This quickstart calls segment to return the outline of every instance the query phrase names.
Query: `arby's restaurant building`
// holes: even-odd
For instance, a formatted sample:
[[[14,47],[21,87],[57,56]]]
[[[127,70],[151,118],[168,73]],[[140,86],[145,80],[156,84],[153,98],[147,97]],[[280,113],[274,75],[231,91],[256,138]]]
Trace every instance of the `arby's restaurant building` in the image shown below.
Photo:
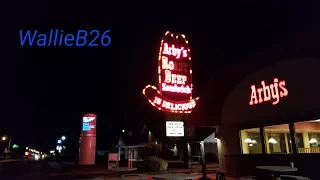
[[[299,169],[299,174],[307,176],[313,179],[318,179],[317,170],[319,170],[320,154],[320,59],[318,51],[313,51],[294,53],[288,49],[287,51],[283,50],[266,52],[250,63],[246,63],[225,69],[213,77],[208,87],[200,98],[195,108],[188,118],[188,126],[192,127],[209,126],[217,127],[218,154],[220,167],[228,171],[228,176],[236,177],[254,174],[256,166],[266,165],[281,166],[289,166],[290,162],[294,162],[295,167]],[[263,63],[258,62],[259,57]],[[269,58],[270,63],[265,63]]]

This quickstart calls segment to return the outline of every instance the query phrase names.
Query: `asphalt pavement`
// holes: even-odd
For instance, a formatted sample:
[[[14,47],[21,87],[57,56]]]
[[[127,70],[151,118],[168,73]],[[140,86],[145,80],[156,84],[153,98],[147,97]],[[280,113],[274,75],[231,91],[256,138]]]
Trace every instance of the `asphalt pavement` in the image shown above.
[[[22,160],[2,160],[4,161],[0,161],[0,179],[2,180],[21,179],[21,180],[28,179],[36,180],[45,178],[47,173],[49,169],[46,162],[42,161]]]
[[[22,160],[1,160],[0,163],[0,180],[61,180],[80,179],[76,176],[52,176],[52,174],[62,174],[71,171],[72,167],[73,169],[75,167],[70,164],[54,161],[38,160],[40,161],[32,160],[24,160],[20,159]],[[81,179],[87,179],[89,178],[83,175]]]
[[[101,180],[105,178],[106,179],[113,177],[117,177],[119,174],[106,170],[105,166],[99,166],[80,168],[73,164],[69,164],[64,162],[50,161],[42,160],[38,161],[32,160],[8,160],[6,161],[0,161],[0,180],[88,180],[94,178],[100,177]],[[168,169],[168,173],[184,173],[182,172],[187,170],[175,169]],[[210,178],[214,178],[215,174],[211,173],[207,173]],[[196,168],[192,172],[200,175],[200,173],[195,173],[199,170]],[[129,175],[135,175],[134,173]]]

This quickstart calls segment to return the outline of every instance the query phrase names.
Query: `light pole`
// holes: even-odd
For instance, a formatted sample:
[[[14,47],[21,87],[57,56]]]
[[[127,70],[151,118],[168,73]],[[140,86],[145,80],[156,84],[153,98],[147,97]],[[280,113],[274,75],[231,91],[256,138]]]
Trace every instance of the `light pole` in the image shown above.
[[[61,138],[57,140],[57,144],[56,148],[59,152],[60,154],[61,152],[65,147],[63,144],[65,143],[62,143],[66,140],[66,136],[61,136]]]
[[[11,137],[8,138],[7,136],[4,136],[0,139],[3,141],[5,141],[9,139],[8,143],[7,152],[5,152],[6,154],[6,159],[8,159],[8,155],[10,152],[11,141]]]

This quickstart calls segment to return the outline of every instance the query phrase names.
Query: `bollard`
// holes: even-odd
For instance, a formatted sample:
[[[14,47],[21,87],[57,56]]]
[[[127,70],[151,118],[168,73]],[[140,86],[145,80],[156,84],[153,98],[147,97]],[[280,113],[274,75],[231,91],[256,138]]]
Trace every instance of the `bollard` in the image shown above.
[[[198,180],[211,180],[211,179],[207,177],[206,172],[206,165],[204,161],[202,161],[202,177]]]

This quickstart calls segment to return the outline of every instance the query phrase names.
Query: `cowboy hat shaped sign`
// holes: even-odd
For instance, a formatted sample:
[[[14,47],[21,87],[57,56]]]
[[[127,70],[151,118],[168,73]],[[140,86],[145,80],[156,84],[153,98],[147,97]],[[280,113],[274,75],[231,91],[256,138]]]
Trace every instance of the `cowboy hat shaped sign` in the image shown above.
[[[143,90],[143,93],[152,105],[158,109],[164,111],[178,113],[190,113],[195,106],[196,102],[199,98],[192,99],[192,74],[191,63],[190,50],[188,42],[183,34],[174,36],[171,32],[166,32],[161,42],[158,61],[158,88],[154,86],[150,85],[146,86]]]

